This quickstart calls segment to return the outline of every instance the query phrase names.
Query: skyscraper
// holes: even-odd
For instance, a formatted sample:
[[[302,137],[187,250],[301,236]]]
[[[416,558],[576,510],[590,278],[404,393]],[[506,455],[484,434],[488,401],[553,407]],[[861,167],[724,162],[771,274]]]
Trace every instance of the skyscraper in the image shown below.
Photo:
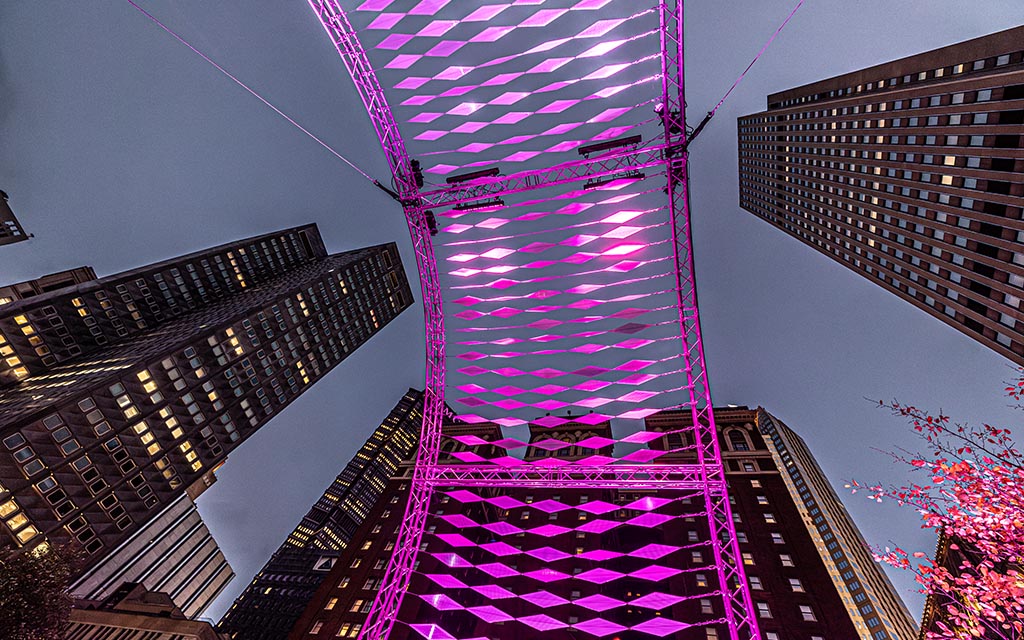
[[[132,535],[249,436],[411,303],[411,293],[394,243],[328,255],[315,225],[307,225],[228,244],[0,306],[0,508],[0,554],[44,540],[77,540],[94,562]]]
[[[96,274],[92,267],[83,266],[50,274],[31,280],[0,286],[0,305],[7,304],[12,302],[88,281],[96,279]]]
[[[215,476],[211,470],[128,539],[91,568],[70,587],[71,594],[82,600],[103,602],[119,591],[124,583],[138,584],[153,592],[165,594],[187,618],[199,618],[235,576],[224,555],[198,512],[194,499],[213,483]]]
[[[0,190],[0,245],[10,244],[26,240],[30,237],[24,230],[8,204],[8,196],[6,192]]]
[[[419,550],[417,573],[403,602],[400,619],[417,623],[396,625],[392,638],[449,637],[521,638],[544,631],[557,638],[604,637],[705,639],[724,637],[716,627],[689,627],[721,617],[713,600],[699,597],[716,568],[709,564],[708,532],[697,500],[655,490],[581,489],[567,485],[565,489],[520,488],[512,492],[490,488],[450,490],[439,488],[431,508],[444,524],[428,531]],[[762,408],[726,407],[715,410],[742,555],[764,640],[907,639],[917,633],[910,615],[878,567],[868,557],[834,555],[833,548],[857,548],[863,541],[800,439]],[[394,477],[360,531],[340,557],[289,638],[357,638],[380,583],[402,517],[410,466]],[[611,425],[570,422],[553,429],[532,425],[525,458],[548,458],[554,466],[589,455],[604,455],[613,444]],[[649,448],[663,453],[659,462],[695,455],[681,440],[691,417],[689,411],[666,411],[646,418],[647,429],[666,433]],[[482,453],[466,446],[477,438],[515,448],[495,424],[449,425],[444,449],[449,461]]]
[[[286,637],[335,562],[379,500],[389,480],[396,472],[400,464],[414,454],[422,422],[423,392],[410,389],[377,428],[225,614],[218,626],[219,630],[247,640],[268,640]]]
[[[1019,364],[1024,364],[1024,318],[1019,307],[1024,294],[1024,162],[1022,129],[1024,106],[1024,27],[1018,27],[767,96],[769,110],[739,118],[740,206]]]
[[[916,633],[916,626],[905,605],[879,564],[872,557],[868,544],[856,526],[839,497],[817,463],[803,439],[780,420],[762,408],[757,409],[758,429],[788,492],[827,569],[830,576],[862,638],[886,637],[875,635],[884,630],[892,638],[912,638]]]

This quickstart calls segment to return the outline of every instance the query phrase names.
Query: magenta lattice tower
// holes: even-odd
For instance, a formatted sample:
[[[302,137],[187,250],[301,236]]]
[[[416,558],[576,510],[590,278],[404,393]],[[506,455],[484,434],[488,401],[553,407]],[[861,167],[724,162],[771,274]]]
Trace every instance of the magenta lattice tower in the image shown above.
[[[462,637],[444,626],[445,612],[467,612],[484,623],[525,625],[521,634],[578,631],[598,638],[627,630],[654,636],[690,637],[697,626],[734,640],[758,638],[732,522],[701,346],[689,218],[681,0],[662,0],[645,8],[630,0],[518,0],[500,3],[441,0],[366,0],[347,13],[336,0],[309,0],[355,82],[387,156],[394,182],[380,186],[400,202],[408,219],[423,291],[427,344],[425,421],[403,528],[361,638],[387,638],[397,622],[430,640]],[[679,572],[670,556],[691,546],[647,545],[615,554],[571,553],[568,535],[627,527],[652,528],[695,513],[673,506],[698,497],[709,534],[703,542],[709,576],[698,593],[657,593],[658,585]],[[629,507],[643,514],[624,522],[601,518],[601,507],[590,507],[596,518],[576,530],[536,522],[511,525],[501,515],[528,488],[657,492],[658,498]],[[606,584],[619,579],[647,581],[660,597],[631,602],[562,598],[542,589],[527,595],[501,586],[504,578],[548,584]],[[567,424],[610,425],[611,434],[571,443],[590,454],[525,460],[525,425],[556,427]],[[458,464],[437,463],[447,439],[440,428],[446,399],[466,422],[493,423],[505,430],[498,439],[459,435]],[[688,407],[694,419],[668,450],[647,446],[666,435],[644,431],[643,418],[662,409]],[[519,550],[493,536],[543,536],[546,550],[531,554],[551,566],[524,574],[513,568]],[[712,616],[688,622],[660,614],[674,603],[699,596],[716,599]],[[491,504],[467,517],[433,515],[432,503],[439,499]],[[651,615],[627,626],[602,618],[598,612],[627,603]],[[407,594],[424,600],[438,613],[434,619],[402,619],[402,599]],[[442,560],[449,573],[416,574],[420,549],[449,549],[431,556]],[[622,555],[645,565],[628,573],[599,566]],[[547,499],[541,511],[556,512],[569,506]],[[565,620],[543,611],[580,611]],[[566,442],[554,438],[540,447],[561,448]]]

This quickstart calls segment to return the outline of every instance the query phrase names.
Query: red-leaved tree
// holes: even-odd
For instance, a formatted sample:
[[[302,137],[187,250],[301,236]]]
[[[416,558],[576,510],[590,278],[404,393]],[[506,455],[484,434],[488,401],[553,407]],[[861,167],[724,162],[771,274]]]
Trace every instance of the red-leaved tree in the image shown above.
[[[936,530],[941,537],[939,558],[933,560],[921,551],[909,553],[898,547],[874,550],[876,560],[914,573],[934,615],[925,627],[928,640],[983,638],[1018,640],[1024,639],[1024,457],[1016,447],[1009,430],[985,424],[979,428],[952,423],[948,416],[931,414],[913,406],[883,402],[879,405],[908,420],[926,444],[926,453],[890,453],[924,477],[920,484],[892,487],[851,482],[851,491],[866,490],[870,499],[880,502],[885,498],[917,510],[922,518],[922,527]],[[1009,396],[1019,401],[1024,397],[1024,377],[1006,389]]]

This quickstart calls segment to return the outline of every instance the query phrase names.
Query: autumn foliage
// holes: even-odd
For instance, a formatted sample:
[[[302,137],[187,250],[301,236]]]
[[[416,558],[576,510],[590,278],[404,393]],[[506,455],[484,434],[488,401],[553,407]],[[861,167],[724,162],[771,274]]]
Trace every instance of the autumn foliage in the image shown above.
[[[887,488],[881,485],[866,486],[852,481],[852,491],[867,490],[870,499],[880,502],[886,498],[919,511],[923,527],[936,530],[942,537],[938,562],[920,551],[909,553],[898,547],[875,550],[876,560],[913,573],[937,614],[925,630],[928,640],[984,638],[1021,640],[1024,636],[1024,460],[1007,429],[984,425],[978,428],[951,423],[949,416],[930,414],[915,407],[894,402],[880,405],[907,419],[926,444],[926,454],[891,454],[923,477],[920,484]],[[1009,396],[1019,401],[1024,397],[1024,377],[1006,389]]]

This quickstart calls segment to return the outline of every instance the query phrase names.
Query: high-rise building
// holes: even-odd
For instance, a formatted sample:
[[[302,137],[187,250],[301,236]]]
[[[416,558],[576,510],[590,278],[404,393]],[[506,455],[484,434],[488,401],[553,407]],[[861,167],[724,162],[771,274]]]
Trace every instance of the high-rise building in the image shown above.
[[[6,192],[0,190],[0,245],[4,245],[22,241],[29,239],[30,235],[26,234],[24,230],[8,204],[8,196]]]
[[[92,267],[83,266],[46,275],[32,280],[20,282],[0,287],[0,306],[16,301],[92,280],[97,277]]]
[[[124,542],[253,433],[410,304],[412,296],[394,243],[328,255],[315,225],[307,225],[236,242],[0,306],[0,476],[0,555],[48,538],[58,543],[72,538],[84,547],[91,565]]]
[[[357,638],[371,603],[382,582],[384,571],[395,546],[398,530],[404,516],[413,472],[415,454],[401,463],[397,472],[390,477],[381,495],[343,553],[339,557],[291,631],[288,638]],[[458,441],[458,437],[481,438],[492,442],[503,438],[498,425],[489,423],[473,424],[454,423],[443,426],[445,437],[439,457],[439,464],[456,462],[460,454],[499,455],[497,447],[471,447]],[[441,497],[446,505],[451,501]],[[245,640],[239,635],[236,640]]]
[[[414,455],[423,417],[423,392],[410,389],[386,417],[237,599],[218,624],[218,629],[245,640],[269,640],[285,638],[332,567],[376,504],[401,463]]]
[[[918,631],[908,610],[879,564],[874,561],[867,542],[857,528],[838,495],[817,463],[803,439],[776,417],[759,407],[757,418],[758,428],[793,502],[796,506],[827,570],[862,638],[875,638],[878,632],[884,630],[894,639],[912,638]]]
[[[944,629],[956,628],[956,622],[950,619],[949,610],[963,610],[964,602],[958,598],[959,593],[948,591],[931,593],[927,596],[922,615],[920,634],[917,640],[927,640],[929,632],[944,637],[950,633]],[[954,577],[961,576],[964,571],[964,562],[973,567],[979,567],[987,558],[969,543],[940,531],[934,555],[934,564],[948,571]],[[1008,636],[1006,630],[999,628],[1000,622],[993,623],[990,617],[987,625],[982,625],[981,636],[975,636],[983,640],[1006,640]],[[1024,565],[1004,565],[999,568],[1000,573],[1006,573],[1011,570],[1024,571]],[[1017,620],[1012,613],[1007,617],[1006,624]]]
[[[209,622],[189,619],[165,593],[148,591],[142,584],[126,583],[103,601],[78,600],[72,610],[69,623],[62,637],[69,640],[227,640],[225,635],[217,633]]]
[[[139,584],[152,592],[165,593],[185,616],[191,619],[202,616],[206,609],[232,580],[235,575],[195,506],[194,500],[214,482],[215,476],[212,469],[130,538],[82,575],[70,588],[72,595],[82,600],[105,601],[126,583]]]
[[[555,638],[593,637],[707,639],[725,636],[715,626],[694,626],[721,618],[720,603],[701,597],[717,569],[710,563],[709,536],[700,498],[660,491],[567,487],[561,488],[474,489],[438,490],[431,508],[442,523],[427,531],[417,557],[417,570],[404,601],[391,638],[520,638],[548,631]],[[739,543],[764,640],[905,640],[917,634],[911,617],[878,567],[858,549],[863,539],[800,439],[765,410],[726,406],[715,411]],[[396,475],[293,629],[290,639],[357,638],[381,582],[402,516],[411,465]],[[479,438],[503,447],[525,447],[525,458],[545,459],[558,466],[616,447],[611,425],[570,422],[553,429],[533,424],[527,444],[504,436],[495,424],[447,426],[444,452],[449,462],[482,453],[466,449]],[[690,412],[666,411],[646,418],[646,429],[667,434],[650,444],[651,457],[663,462],[681,462],[695,455],[685,442]]]
[[[1024,296],[1024,128],[1024,26],[769,95],[767,111],[739,118],[740,206],[1019,364],[1024,364],[1024,318],[1019,307]]]

